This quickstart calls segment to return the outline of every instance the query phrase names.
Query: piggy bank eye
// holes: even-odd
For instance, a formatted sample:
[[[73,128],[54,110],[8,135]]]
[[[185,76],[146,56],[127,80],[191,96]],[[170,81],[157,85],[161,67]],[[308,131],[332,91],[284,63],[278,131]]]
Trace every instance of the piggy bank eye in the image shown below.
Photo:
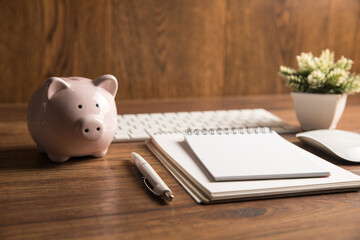
[[[82,105],[78,105],[78,107],[80,110],[83,106]]]
[[[97,102],[96,107],[99,107],[99,104]]]

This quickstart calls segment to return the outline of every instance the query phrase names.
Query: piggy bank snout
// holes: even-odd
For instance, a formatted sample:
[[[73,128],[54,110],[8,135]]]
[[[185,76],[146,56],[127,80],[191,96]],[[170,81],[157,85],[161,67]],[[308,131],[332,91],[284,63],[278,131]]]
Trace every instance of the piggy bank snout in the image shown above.
[[[99,139],[102,135],[104,131],[104,126],[103,122],[100,118],[91,116],[87,116],[89,117],[85,117],[78,120],[76,125],[77,125],[81,135],[85,138],[89,140],[95,140]]]

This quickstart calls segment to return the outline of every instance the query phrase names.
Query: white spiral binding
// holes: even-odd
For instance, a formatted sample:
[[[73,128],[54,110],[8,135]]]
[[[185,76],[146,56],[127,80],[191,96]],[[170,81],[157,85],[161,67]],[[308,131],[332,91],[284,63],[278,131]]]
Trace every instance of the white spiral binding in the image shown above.
[[[220,135],[225,134],[223,135],[238,134],[259,134],[272,133],[274,129],[267,127],[244,127],[240,128],[219,128],[215,129],[213,128],[205,129],[207,128],[201,129],[187,129],[185,132],[186,135],[213,135],[217,134]]]

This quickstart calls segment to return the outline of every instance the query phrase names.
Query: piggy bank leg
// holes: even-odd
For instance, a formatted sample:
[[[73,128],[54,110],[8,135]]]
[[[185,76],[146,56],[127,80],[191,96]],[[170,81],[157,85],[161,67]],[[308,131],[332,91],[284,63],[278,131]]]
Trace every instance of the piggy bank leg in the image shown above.
[[[105,150],[98,152],[97,152],[93,154],[92,155],[92,156],[97,157],[103,157],[105,154],[106,156],[106,154],[108,150],[108,148],[105,149]]]
[[[66,156],[62,156],[53,154],[48,154],[48,156],[50,159],[51,160],[54,162],[63,162],[67,161],[70,157]]]

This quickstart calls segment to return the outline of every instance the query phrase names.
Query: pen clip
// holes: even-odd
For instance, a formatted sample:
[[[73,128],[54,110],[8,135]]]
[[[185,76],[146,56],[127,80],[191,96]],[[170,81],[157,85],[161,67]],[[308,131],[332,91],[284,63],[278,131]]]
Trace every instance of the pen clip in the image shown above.
[[[150,186],[151,186],[150,182],[148,185],[148,181],[146,177],[143,177],[144,181],[144,183],[149,190],[154,194],[157,196],[161,197],[161,195],[160,195],[154,191],[153,190]]]

